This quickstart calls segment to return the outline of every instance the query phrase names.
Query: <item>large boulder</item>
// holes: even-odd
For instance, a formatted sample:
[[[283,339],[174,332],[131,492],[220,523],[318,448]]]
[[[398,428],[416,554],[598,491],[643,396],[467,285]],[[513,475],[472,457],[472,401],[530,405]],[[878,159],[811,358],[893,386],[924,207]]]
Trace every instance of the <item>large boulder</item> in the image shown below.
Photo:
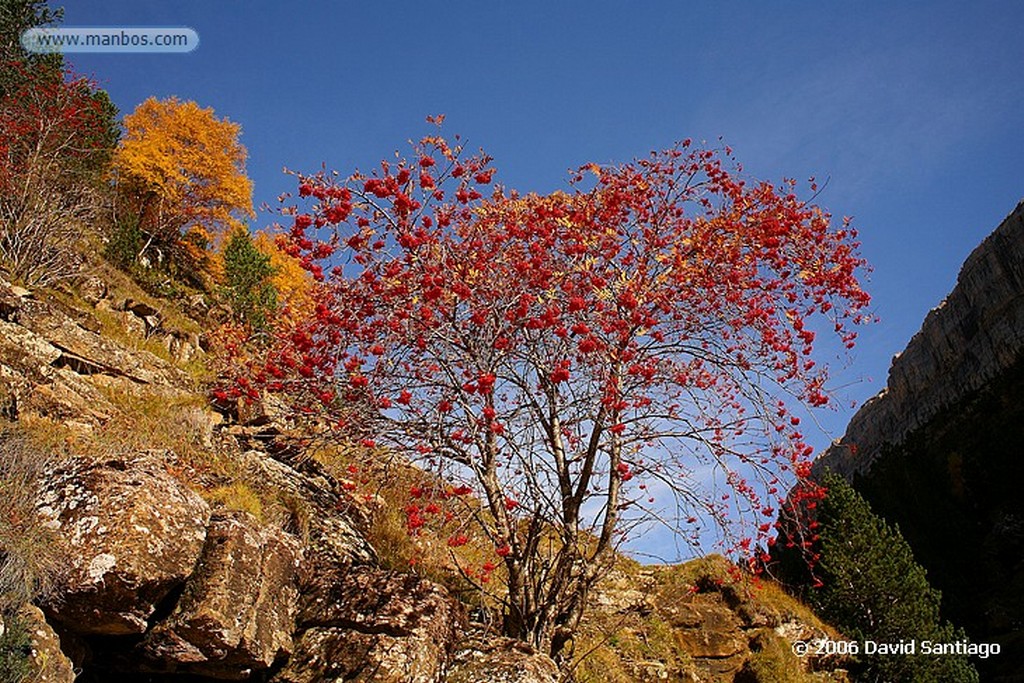
[[[292,536],[277,529],[260,527],[252,517],[244,513],[218,513],[212,518],[201,558],[174,612],[149,632],[141,648],[147,657],[160,664],[160,669],[169,672],[187,672],[229,679],[246,679],[255,671],[265,669],[291,652],[297,602],[296,579],[301,557],[300,543]]]
[[[53,595],[42,604],[49,616],[72,633],[116,635],[144,633],[157,606],[191,574],[203,548],[210,511],[205,501],[170,475],[162,458],[154,453],[136,457],[115,457],[104,460],[76,457],[48,475],[37,507],[46,525],[55,530],[66,547],[68,567]]]
[[[417,576],[358,566],[333,582],[324,581],[316,593],[300,597],[300,620],[301,636],[287,665],[272,679],[274,683],[332,683],[344,681],[383,683],[436,683],[442,680],[452,644],[465,623],[465,616],[460,604],[443,588]]]

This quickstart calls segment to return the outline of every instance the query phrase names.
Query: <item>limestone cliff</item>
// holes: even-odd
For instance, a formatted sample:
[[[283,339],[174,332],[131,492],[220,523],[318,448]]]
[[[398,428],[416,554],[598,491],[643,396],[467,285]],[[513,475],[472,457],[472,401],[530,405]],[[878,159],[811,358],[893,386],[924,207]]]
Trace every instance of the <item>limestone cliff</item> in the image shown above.
[[[1024,681],[1024,574],[1024,461],[1019,455],[1024,436],[1024,206],[1023,202],[976,248],[963,265],[956,287],[939,307],[929,313],[921,329],[893,362],[886,389],[859,409],[842,440],[815,462],[814,473],[830,468],[845,476],[868,501],[874,511],[899,527],[919,563],[927,569],[930,583],[942,592],[944,616],[965,629],[975,642],[999,642],[1004,650],[1001,656],[975,662],[983,680]]]
[[[926,424],[943,409],[955,404],[970,393],[984,386],[1011,366],[1024,348],[1024,201],[970,255],[962,266],[955,288],[926,318],[920,330],[910,341],[905,350],[893,358],[886,387],[857,411],[839,443],[832,446],[815,463],[816,471],[829,468],[847,477],[868,471],[885,446],[902,443],[908,435]]]

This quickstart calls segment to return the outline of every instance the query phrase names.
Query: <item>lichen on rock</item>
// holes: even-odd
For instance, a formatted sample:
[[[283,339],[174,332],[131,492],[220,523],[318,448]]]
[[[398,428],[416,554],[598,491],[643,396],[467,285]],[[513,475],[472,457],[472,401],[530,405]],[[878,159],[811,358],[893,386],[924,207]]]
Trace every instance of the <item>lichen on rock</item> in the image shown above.
[[[191,574],[203,547],[210,510],[204,500],[169,474],[158,457],[145,455],[97,460],[86,457],[72,458],[48,477],[37,506],[45,524],[61,536],[68,550],[68,569],[54,593],[43,605],[49,616],[71,631],[84,634],[128,634],[145,632],[156,606]]]

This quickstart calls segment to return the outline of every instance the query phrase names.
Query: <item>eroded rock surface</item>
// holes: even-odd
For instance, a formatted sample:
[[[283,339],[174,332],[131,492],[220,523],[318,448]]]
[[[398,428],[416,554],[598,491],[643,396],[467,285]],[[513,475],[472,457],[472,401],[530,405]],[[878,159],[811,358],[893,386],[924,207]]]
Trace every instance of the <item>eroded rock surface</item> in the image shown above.
[[[297,575],[301,560],[301,549],[298,540],[282,531],[260,526],[246,513],[218,513],[211,519],[202,555],[174,612],[149,632],[141,648],[158,670],[202,674],[228,679],[243,679],[291,653],[297,603]]]
[[[83,368],[83,373],[103,373],[125,376],[139,383],[162,385],[184,389],[190,388],[191,382],[187,375],[163,360],[146,352],[131,350],[83,327],[69,316],[50,305],[36,301],[27,301],[19,312],[18,323],[60,350],[70,366],[78,365]]]
[[[156,606],[191,575],[204,544],[210,509],[204,500],[167,473],[163,462],[157,457],[117,457],[102,461],[76,456],[48,477],[37,507],[48,526],[57,532],[68,548],[68,569],[56,591],[57,597],[43,605],[48,614],[68,630],[83,634],[128,634],[145,632]]]
[[[23,605],[17,614],[23,628],[27,630],[31,642],[30,663],[32,674],[31,683],[74,683],[76,676],[73,664],[61,649],[61,640],[47,622],[41,610],[33,605]]]
[[[307,537],[305,556],[308,566],[306,574],[313,577],[331,575],[340,567],[376,562],[376,551],[365,538],[365,531],[369,523],[367,515],[333,477],[327,474],[319,464],[310,459],[290,465],[281,462],[260,451],[251,450],[243,454],[240,459],[256,480],[265,482],[283,495],[293,500],[300,509],[295,510],[301,519],[295,519],[295,526],[301,528]]]
[[[584,618],[581,642],[611,647],[614,656],[606,650],[595,658],[613,668],[606,673],[612,680],[659,681],[696,681],[707,683],[766,680],[751,672],[775,670],[774,680],[846,681],[846,658],[797,658],[792,652],[793,642],[838,637],[775,586],[756,587],[749,581],[736,581],[730,577],[728,561],[717,555],[675,566],[616,569],[597,586],[591,600],[592,610]],[[602,668],[584,661],[581,665],[592,680],[602,675]],[[775,595],[770,599],[762,590]]]
[[[88,431],[107,422],[117,411],[103,390],[102,380],[124,381],[170,397],[186,396],[193,382],[187,374],[151,353],[125,347],[99,334],[97,321],[91,316],[55,303],[37,299],[30,293],[0,280],[0,416],[13,420],[25,414],[37,415]],[[167,337],[169,352],[185,359],[199,347],[170,333]],[[127,317],[138,319],[134,313],[126,312]]]

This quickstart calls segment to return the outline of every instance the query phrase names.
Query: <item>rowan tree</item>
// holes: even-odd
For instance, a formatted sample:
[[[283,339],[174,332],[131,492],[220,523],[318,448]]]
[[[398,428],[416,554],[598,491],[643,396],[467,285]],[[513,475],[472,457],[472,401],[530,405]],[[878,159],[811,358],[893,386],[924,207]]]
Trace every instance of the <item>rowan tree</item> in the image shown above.
[[[431,472],[423,486],[412,486],[406,517],[411,534],[433,526],[456,548],[475,532],[493,545],[494,559],[462,571],[482,589],[499,582],[504,631],[563,659],[584,608],[588,591],[612,564],[616,548],[638,524],[658,519],[687,534],[705,520],[717,520],[733,553],[748,556],[771,535],[776,505],[795,480],[807,476],[812,448],[804,442],[793,407],[826,405],[826,369],[811,359],[817,319],[850,347],[869,300],[859,283],[855,233],[848,225],[833,229],[828,214],[796,197],[796,183],[745,182],[729,151],[697,148],[689,141],[622,166],[585,166],[571,177],[568,191],[521,195],[495,185],[491,159],[430,135],[414,147],[413,157],[384,161],[374,173],[298,175],[298,203],[284,207],[287,250],[322,284],[312,319],[281,334],[270,353],[221,394],[257,398],[262,390],[283,394],[299,416],[310,416],[363,443],[369,457],[402,456]]]
[[[252,184],[245,172],[246,149],[239,143],[240,125],[216,117],[212,109],[202,108],[194,102],[171,97],[165,100],[149,98],[124,118],[124,134],[114,156],[113,167],[119,195],[131,222],[136,222],[146,239],[136,259],[151,251],[158,258],[177,265],[185,276],[190,269],[203,270],[208,250],[234,229],[242,227],[241,218],[255,216],[252,206]]]

